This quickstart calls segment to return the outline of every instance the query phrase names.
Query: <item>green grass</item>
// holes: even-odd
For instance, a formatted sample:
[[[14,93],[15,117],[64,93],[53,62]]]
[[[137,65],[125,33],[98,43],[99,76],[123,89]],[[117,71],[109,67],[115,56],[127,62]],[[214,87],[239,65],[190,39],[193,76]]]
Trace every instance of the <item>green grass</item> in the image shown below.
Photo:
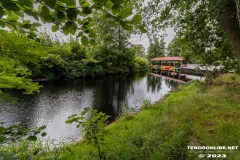
[[[229,73],[227,74],[225,74],[219,77],[219,79],[221,79],[222,81],[233,82],[237,82],[235,81],[240,82],[240,75],[239,74]]]
[[[195,160],[202,151],[193,151],[187,150],[187,145],[224,146],[240,146],[240,87],[220,86],[206,86],[195,83],[192,83],[180,90],[172,93],[162,102],[152,107],[147,107],[138,114],[134,115],[125,114],[126,118],[120,118],[115,122],[107,127],[106,132],[106,140],[103,146],[107,159],[112,160],[145,160],[149,159],[156,160]],[[74,144],[69,146],[63,147],[58,154],[57,159],[69,160],[73,159],[80,160],[94,160],[98,159],[97,154],[97,150],[90,144],[84,143]],[[228,151],[207,152],[210,153],[223,153],[227,154],[227,159],[231,159],[235,160],[240,159],[240,150],[232,152]],[[40,154],[36,159],[51,159],[56,152],[48,152]],[[230,78],[222,77],[228,79]]]

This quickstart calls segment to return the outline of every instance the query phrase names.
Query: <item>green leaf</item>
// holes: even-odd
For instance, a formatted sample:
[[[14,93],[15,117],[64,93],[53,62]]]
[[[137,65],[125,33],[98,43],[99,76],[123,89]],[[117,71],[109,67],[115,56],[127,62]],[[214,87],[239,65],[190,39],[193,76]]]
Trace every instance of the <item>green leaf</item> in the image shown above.
[[[44,5],[45,6],[42,6],[41,10],[42,8],[41,13],[45,16],[49,15],[50,11],[48,7]]]
[[[79,0],[79,2],[80,4],[86,2],[86,0]]]
[[[75,9],[67,9],[66,14],[67,12],[67,16],[70,20],[75,21],[77,18],[77,14]]]
[[[89,21],[93,21],[94,19],[91,17],[87,17],[88,22]]]
[[[1,134],[7,129],[5,127],[1,126],[0,127],[0,132]]]
[[[147,30],[145,29],[145,25],[141,25],[139,28],[142,34],[143,33],[147,33]]]
[[[75,35],[77,28],[77,27],[76,23],[71,23],[70,29],[70,33],[73,35]]]
[[[58,25],[53,25],[52,28],[52,32],[54,32],[58,31],[59,28]]]
[[[62,2],[64,2],[67,6],[69,8],[76,8],[76,1],[74,0],[62,0]]]
[[[17,13],[15,14],[22,18],[24,18],[24,13],[19,11],[14,12]]]
[[[12,12],[8,15],[7,20],[10,21],[17,21],[19,18],[17,15]]]
[[[125,19],[126,18],[132,14],[132,10],[130,9],[124,9],[120,11],[119,16],[120,16]]]
[[[121,24],[124,29],[130,31],[134,30],[133,29],[133,26],[128,22],[130,21],[126,21]]]
[[[6,139],[6,137],[4,136],[0,136],[0,143],[3,143]]]
[[[11,11],[19,11],[20,9],[16,4],[9,0],[2,0],[0,1],[1,3],[3,8],[4,8]]]
[[[61,19],[65,19],[65,13],[60,11],[57,11],[57,18]]]
[[[41,3],[38,7],[38,12],[41,13],[42,11],[42,9],[43,5]]]
[[[39,18],[37,13],[29,13],[29,15],[33,17],[35,20],[39,21]]]
[[[34,27],[31,27],[29,30],[33,32],[37,31],[38,30]]]
[[[82,9],[82,13],[87,14],[91,14],[92,13],[92,9],[89,7],[85,7]]]
[[[81,19],[78,19],[77,22],[79,24],[81,24]]]
[[[119,5],[113,5],[112,9],[112,13],[115,14],[119,13],[120,12],[121,6]]]
[[[90,7],[91,4],[88,2],[83,2],[82,4],[81,2],[81,7],[85,8],[86,7]]]
[[[51,15],[47,15],[45,16],[44,16],[42,20],[43,22],[52,23],[54,21],[54,17],[50,16]]]
[[[18,0],[18,3],[23,6],[26,6],[32,8],[33,6],[33,4],[31,0]]]
[[[70,34],[69,33],[69,29],[64,27],[63,29],[63,33],[66,35]]]
[[[96,45],[96,41],[93,39],[91,39],[90,42],[91,45],[95,46]]]
[[[91,30],[89,34],[90,39],[91,38],[94,38],[98,35],[93,31]]]
[[[46,128],[46,126],[44,125],[40,127],[39,126],[39,130],[42,130]]]
[[[31,21],[27,20],[24,20],[22,23],[22,27],[25,28],[30,28],[32,26]]]
[[[132,23],[136,25],[140,23],[142,20],[142,16],[140,15],[135,15],[132,19]]]
[[[89,42],[88,38],[85,36],[84,35],[81,39],[82,44],[85,46],[87,46]]]
[[[1,20],[0,21],[0,25],[3,29],[5,27],[5,23]]]
[[[51,8],[54,8],[56,4],[56,0],[43,0],[44,3]]]
[[[65,12],[66,11],[64,7],[57,5],[56,5],[54,9],[57,11],[61,12]]]
[[[37,139],[37,137],[35,136],[29,136],[27,139],[27,140],[32,141],[36,141]]]
[[[111,9],[112,9],[113,5],[114,5],[111,1],[107,1],[105,5],[106,8]]]
[[[55,7],[59,6],[57,7],[61,7],[65,8],[65,4],[60,1],[57,1],[56,4],[57,6]]]
[[[112,3],[116,5],[119,5],[123,3],[125,1],[123,0],[111,0]]]
[[[43,137],[45,137],[47,134],[45,132],[40,135]]]
[[[77,36],[78,37],[82,37],[83,36],[83,32],[79,32]]]
[[[40,23],[36,22],[35,22],[31,25],[34,27],[40,27],[42,25]]]
[[[2,7],[0,5],[0,18],[2,18],[4,14],[4,11]]]

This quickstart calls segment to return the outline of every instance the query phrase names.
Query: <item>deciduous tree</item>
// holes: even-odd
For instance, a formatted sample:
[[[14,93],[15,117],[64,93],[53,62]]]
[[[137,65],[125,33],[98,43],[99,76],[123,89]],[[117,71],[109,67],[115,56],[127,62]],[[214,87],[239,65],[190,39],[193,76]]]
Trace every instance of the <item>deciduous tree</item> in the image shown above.
[[[159,30],[164,28],[170,26],[174,27],[180,38],[185,40],[185,43],[197,54],[201,55],[206,59],[213,56],[217,57],[218,56],[224,59],[228,58],[232,58],[232,52],[235,51],[235,56],[240,63],[240,41],[239,12],[239,0],[220,0],[216,1],[196,0],[174,0],[166,1],[154,0],[148,1],[148,5],[145,9],[144,19],[150,23],[149,28],[152,29],[154,34],[159,33]],[[217,56],[214,54],[218,54]],[[229,43],[231,46],[230,48]]]

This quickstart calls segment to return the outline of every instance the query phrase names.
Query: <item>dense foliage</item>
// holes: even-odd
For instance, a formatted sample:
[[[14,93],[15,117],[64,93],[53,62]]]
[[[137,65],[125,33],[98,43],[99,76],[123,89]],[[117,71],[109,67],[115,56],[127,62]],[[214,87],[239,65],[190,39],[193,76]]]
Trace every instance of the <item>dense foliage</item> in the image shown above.
[[[45,56],[46,52],[44,50],[42,46],[41,46],[35,41],[23,35],[17,33],[0,30],[0,85],[0,89],[5,88],[11,89],[12,88],[22,89],[26,90],[26,93],[31,93],[35,91],[38,91],[39,87],[37,84],[32,82],[29,78],[30,74],[31,74],[29,70],[26,66],[27,63],[37,63],[39,57]]]
[[[126,39],[125,42],[119,40],[124,44],[121,48],[113,42],[117,39],[113,37],[106,37],[105,41],[98,45],[90,47],[86,47],[80,44],[78,40],[71,38],[70,42],[61,43],[57,41],[52,41],[49,35],[44,33],[40,35],[34,40],[22,34],[11,32],[1,31],[1,65],[2,63],[1,72],[1,82],[2,80],[1,88],[12,88],[27,89],[27,92],[30,93],[35,90],[38,90],[39,86],[32,82],[30,78],[35,79],[55,79],[62,78],[71,79],[86,76],[97,76],[111,74],[115,74],[128,73],[136,71],[139,72],[146,71],[148,63],[145,59],[138,57],[130,45],[125,45],[124,43],[129,43]],[[10,82],[9,87],[6,82]]]
[[[175,49],[178,49],[187,56],[186,51],[190,54],[192,58],[196,60],[200,63],[209,64],[216,64],[216,62],[221,62],[224,64],[237,59],[240,63],[240,50],[239,46],[240,42],[240,29],[239,24],[237,21],[237,9],[235,0],[224,0],[214,1],[196,0],[186,1],[182,0],[176,1],[168,1],[150,0],[146,6],[142,7],[144,11],[143,14],[144,14],[143,19],[148,22],[149,30],[153,32],[148,34],[155,36],[164,28],[170,27],[174,28],[177,34],[175,38]]]
[[[128,30],[133,30],[133,26],[139,28],[142,32],[146,32],[144,25],[140,24],[142,17],[138,15],[133,16],[132,9],[126,6],[125,4],[130,2],[123,0],[119,1],[113,0],[104,0],[100,1],[96,0],[79,0],[81,1],[73,0],[17,0],[0,0],[0,27],[8,27],[20,29],[24,31],[36,31],[36,27],[41,26],[41,24],[37,22],[26,20],[26,17],[31,17],[35,19],[35,21],[41,21],[45,23],[53,23],[52,30],[53,32],[60,30],[65,34],[69,34],[69,33],[73,35],[78,34],[81,38],[82,43],[87,44],[94,41],[94,27],[92,23],[93,18],[92,17],[93,13],[99,10],[103,11],[120,23],[122,27]],[[129,16],[132,16],[131,20],[129,20]]]
[[[148,46],[147,56],[148,60],[152,60],[150,59],[157,57],[161,57],[166,56],[166,54],[165,43],[163,39],[157,40],[159,39],[155,39],[152,43],[151,41],[149,48]]]

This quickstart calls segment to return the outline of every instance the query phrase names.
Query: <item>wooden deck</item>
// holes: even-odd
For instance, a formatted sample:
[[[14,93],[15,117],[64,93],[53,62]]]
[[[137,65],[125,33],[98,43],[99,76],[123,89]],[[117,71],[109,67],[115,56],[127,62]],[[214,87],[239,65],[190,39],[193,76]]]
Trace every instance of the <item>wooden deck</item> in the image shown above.
[[[154,73],[149,73],[152,75],[156,77],[169,79],[170,80],[182,83],[186,84],[187,83],[191,82],[193,80],[189,79],[178,79],[163,75]]]

